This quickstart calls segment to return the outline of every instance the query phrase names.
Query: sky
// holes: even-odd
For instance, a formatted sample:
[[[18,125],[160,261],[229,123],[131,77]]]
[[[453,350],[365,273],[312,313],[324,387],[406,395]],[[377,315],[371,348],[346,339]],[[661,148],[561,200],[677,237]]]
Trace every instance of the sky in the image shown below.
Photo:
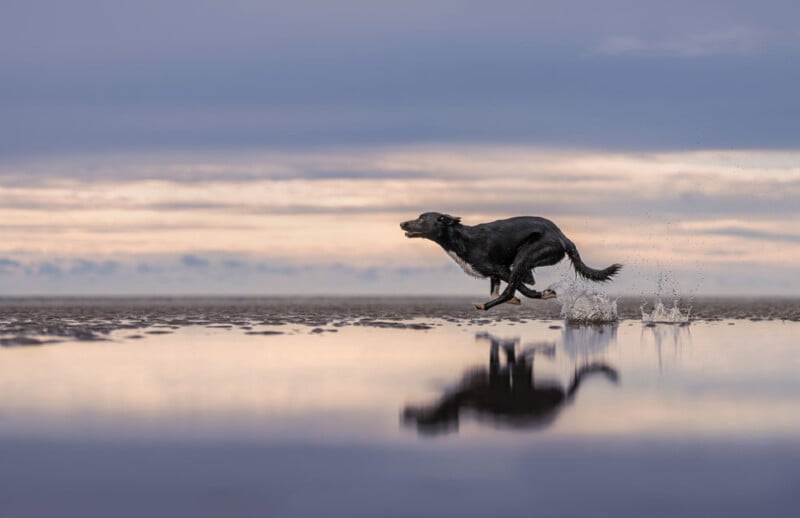
[[[0,295],[55,294],[485,294],[489,283],[468,278],[434,243],[405,239],[397,223],[432,210],[458,215],[467,225],[521,214],[552,218],[577,245],[588,265],[626,264],[620,278],[602,289],[621,294],[697,294],[796,295],[800,286],[800,203],[800,28],[800,5],[795,2],[497,1],[174,1],[143,2],[4,0],[0,28]],[[538,286],[558,285],[573,277],[567,263],[536,271]]]

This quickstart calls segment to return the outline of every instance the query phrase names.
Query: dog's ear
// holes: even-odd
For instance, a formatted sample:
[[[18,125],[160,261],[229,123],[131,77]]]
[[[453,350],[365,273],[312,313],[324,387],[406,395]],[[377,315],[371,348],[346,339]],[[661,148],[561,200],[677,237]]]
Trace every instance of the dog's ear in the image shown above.
[[[448,215],[449,214],[441,214],[437,220],[438,222],[442,223],[447,226],[451,226],[456,224],[460,222],[461,218]]]

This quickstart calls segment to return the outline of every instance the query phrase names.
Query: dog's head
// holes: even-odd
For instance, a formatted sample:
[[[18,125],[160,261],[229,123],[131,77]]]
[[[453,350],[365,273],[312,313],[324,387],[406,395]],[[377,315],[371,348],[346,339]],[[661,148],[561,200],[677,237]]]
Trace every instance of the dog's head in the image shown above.
[[[447,228],[459,224],[461,218],[435,212],[427,212],[420,215],[417,219],[404,222],[400,224],[401,229],[405,231],[406,237],[413,238],[421,238],[436,239],[444,234]]]

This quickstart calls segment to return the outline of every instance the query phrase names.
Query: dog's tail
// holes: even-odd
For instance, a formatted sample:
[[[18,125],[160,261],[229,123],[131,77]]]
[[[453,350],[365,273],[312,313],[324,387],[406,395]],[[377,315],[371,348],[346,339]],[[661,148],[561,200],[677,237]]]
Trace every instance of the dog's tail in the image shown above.
[[[585,279],[597,282],[607,281],[617,274],[622,267],[622,264],[616,263],[602,270],[594,269],[583,263],[576,247],[572,242],[567,240],[565,244],[566,254],[570,259],[577,273]]]

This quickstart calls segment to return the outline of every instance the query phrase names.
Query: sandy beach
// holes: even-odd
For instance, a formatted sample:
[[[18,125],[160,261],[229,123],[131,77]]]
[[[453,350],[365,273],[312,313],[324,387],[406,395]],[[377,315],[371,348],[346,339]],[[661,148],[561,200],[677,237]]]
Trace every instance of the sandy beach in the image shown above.
[[[800,456],[800,401],[797,301],[694,301],[691,324],[644,323],[634,301],[620,301],[620,321],[603,325],[575,325],[558,318],[558,305],[507,307],[488,313],[474,313],[463,299],[386,299],[325,299],[314,302],[277,299],[230,299],[4,300],[1,321],[0,402],[0,508],[5,516],[172,516],[176,514],[258,516],[422,516],[536,512],[551,515],[591,513],[597,506],[616,516],[784,515],[792,510]]]

